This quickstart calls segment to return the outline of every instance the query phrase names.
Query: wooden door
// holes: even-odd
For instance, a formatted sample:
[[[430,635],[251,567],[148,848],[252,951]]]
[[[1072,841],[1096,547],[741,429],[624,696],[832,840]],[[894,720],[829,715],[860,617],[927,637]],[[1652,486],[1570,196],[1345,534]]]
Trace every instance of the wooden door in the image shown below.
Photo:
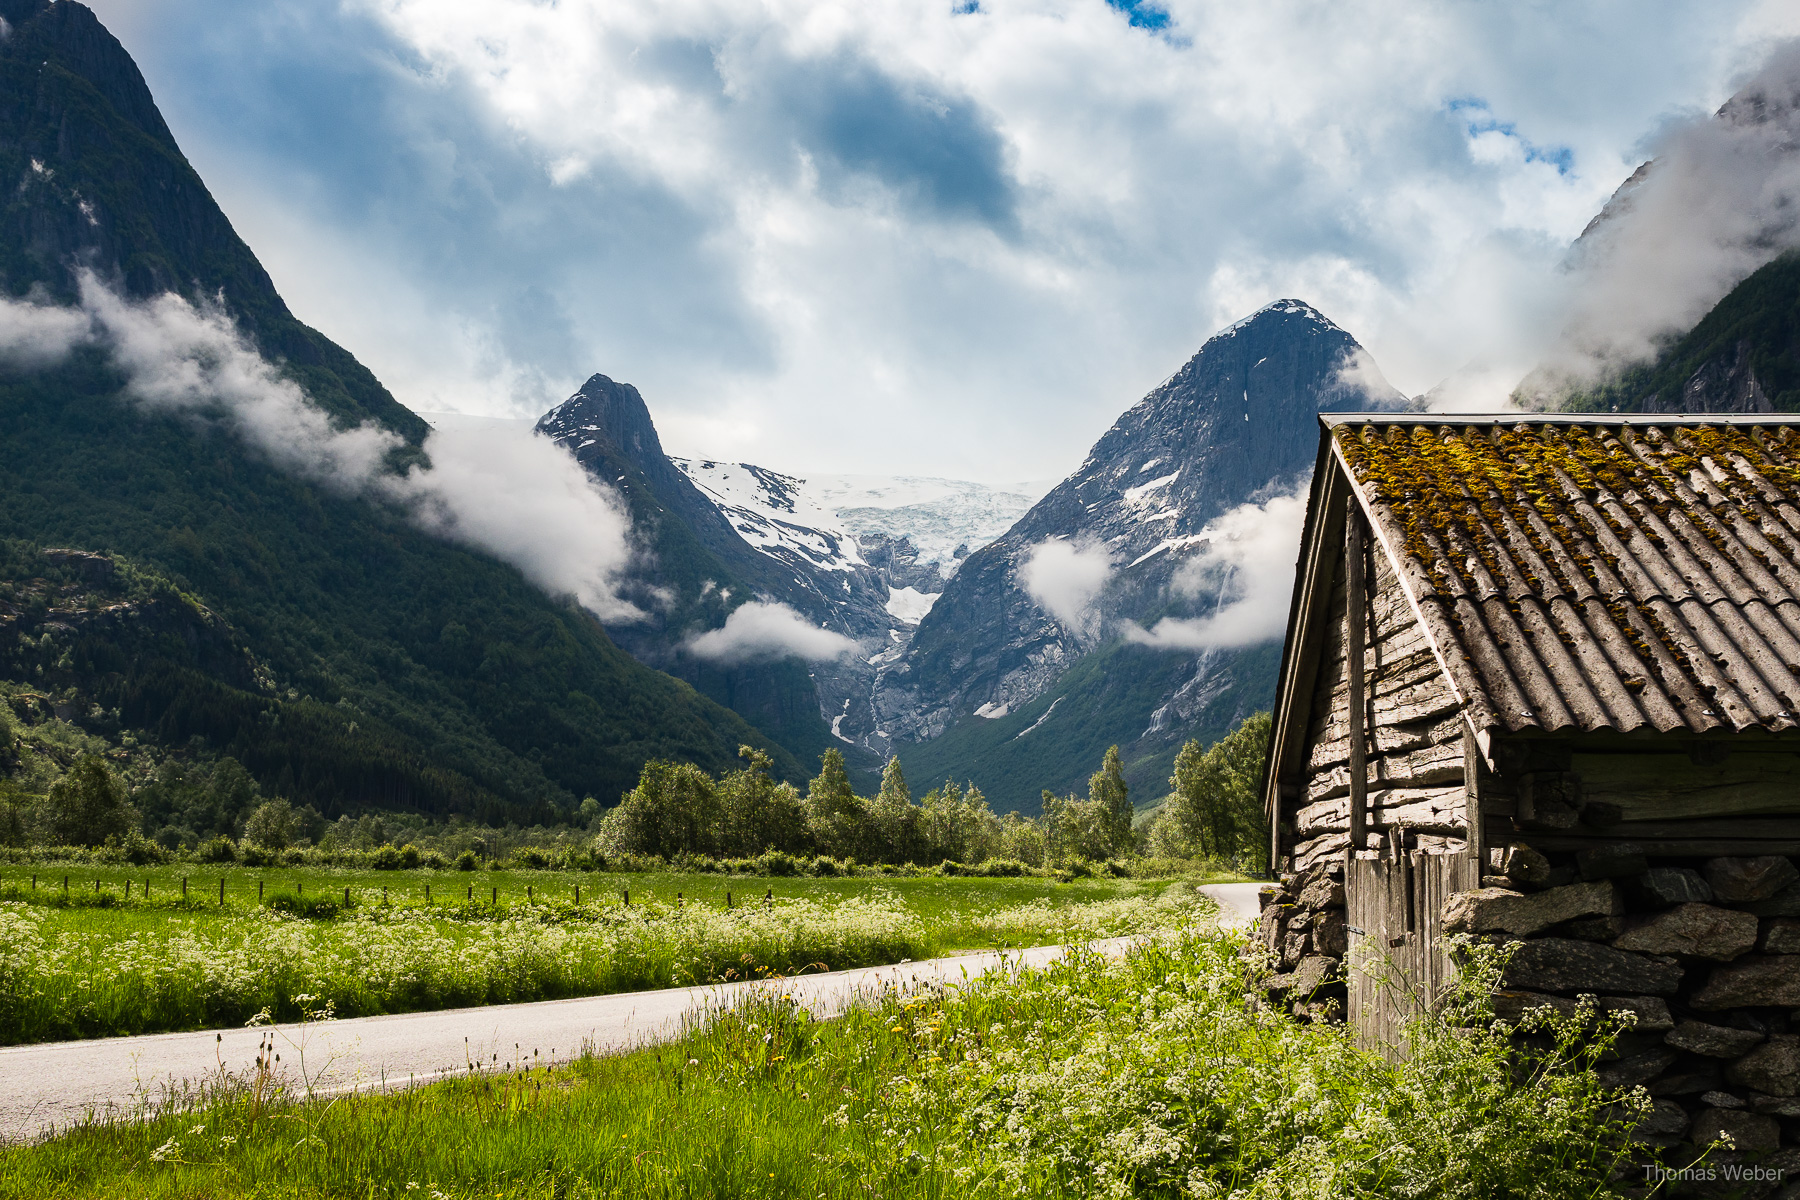
[[[1427,854],[1414,851],[1397,859],[1352,859],[1348,865],[1346,895],[1350,942],[1347,959],[1348,1019],[1360,1045],[1394,1056],[1401,1053],[1406,1022],[1442,994],[1454,977],[1456,967],[1440,945],[1442,904],[1453,892],[1478,886],[1475,861],[1463,854]]]

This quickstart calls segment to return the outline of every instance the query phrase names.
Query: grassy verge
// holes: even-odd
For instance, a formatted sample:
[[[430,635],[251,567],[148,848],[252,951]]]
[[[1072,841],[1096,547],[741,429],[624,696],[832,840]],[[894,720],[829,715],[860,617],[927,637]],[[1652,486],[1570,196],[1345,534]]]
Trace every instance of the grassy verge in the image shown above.
[[[12,1043],[236,1025],[263,1011],[284,1022],[327,1002],[342,1017],[546,999],[695,984],[749,975],[845,968],[920,959],[967,947],[1041,944],[1135,932],[1167,921],[1170,910],[1195,901],[1192,884],[1122,880],[1063,885],[1041,880],[961,879],[784,881],[786,896],[737,894],[730,906],[676,875],[649,889],[636,877],[629,905],[622,893],[585,897],[494,905],[455,894],[451,903],[423,903],[423,886],[390,889],[387,903],[366,887],[352,890],[352,908],[314,879],[306,892],[266,893],[264,906],[179,899],[179,891],[134,900],[56,889],[32,899],[0,900],[0,1042]]]
[[[1080,953],[1053,967],[910,996],[892,995],[831,1022],[813,1022],[779,995],[715,1017],[674,1046],[549,1069],[475,1075],[397,1095],[305,1100],[250,1079],[213,1104],[166,1112],[143,1124],[93,1125],[38,1146],[0,1150],[0,1194],[40,1197],[338,1197],[439,1198],[1114,1196],[1178,1197],[1584,1197],[1616,1195],[1608,1182],[1631,1155],[1571,1026],[1550,1028],[1545,1057],[1524,1063],[1468,1002],[1414,1028],[1414,1056],[1401,1066],[1355,1049],[1337,1028],[1300,1024],[1253,1001],[1235,938],[1189,927],[1116,961]]]

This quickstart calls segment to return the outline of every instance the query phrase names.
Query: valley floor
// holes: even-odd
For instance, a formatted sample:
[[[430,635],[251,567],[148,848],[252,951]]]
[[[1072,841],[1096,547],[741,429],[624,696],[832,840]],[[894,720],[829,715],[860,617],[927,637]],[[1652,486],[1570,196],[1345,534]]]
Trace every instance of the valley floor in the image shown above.
[[[151,869],[14,866],[0,875],[0,1041],[15,1043],[242,1026],[254,1018],[289,1022],[326,1009],[341,1018],[566,998],[921,960],[958,950],[1044,945],[1133,933],[1166,922],[1170,911],[1194,903],[1193,881],[936,878],[777,879],[665,873],[607,876],[558,872],[363,872],[300,868],[199,873],[194,865]]]
[[[1639,1156],[1583,1058],[1552,1056],[1523,1071],[1502,1032],[1488,1032],[1474,1001],[1498,976],[1478,974],[1451,1014],[1416,1027],[1411,1059],[1400,1063],[1357,1049],[1338,1027],[1300,1023],[1256,998],[1241,935],[1219,930],[1208,917],[1179,916],[1116,957],[1076,949],[1042,966],[880,992],[829,1021],[816,1020],[796,981],[776,981],[732,1007],[714,1006],[673,1044],[546,1067],[530,1047],[404,1092],[313,1095],[276,1088],[273,1074],[253,1069],[210,1097],[175,1099],[144,1121],[101,1121],[40,1144],[0,1149],[0,1194],[39,1197],[352,1197],[434,1200],[630,1197],[912,1197],[1113,1196],[1374,1197],[1378,1196],[1555,1197],[1619,1195]]]

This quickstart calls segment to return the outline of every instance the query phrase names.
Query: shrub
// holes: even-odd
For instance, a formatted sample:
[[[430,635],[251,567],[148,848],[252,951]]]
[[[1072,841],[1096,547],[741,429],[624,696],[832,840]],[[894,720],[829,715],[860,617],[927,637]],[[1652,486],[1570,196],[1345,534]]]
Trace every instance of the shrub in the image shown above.
[[[841,861],[822,855],[813,858],[806,866],[806,873],[815,877],[839,877],[848,873],[848,869]]]
[[[218,835],[198,847],[194,854],[195,861],[202,863],[226,863],[237,862],[238,852],[235,842],[228,836]]]
[[[341,898],[300,896],[284,892],[279,892],[269,897],[266,903],[268,908],[302,918],[326,920],[337,916],[345,909]]]
[[[469,872],[477,870],[481,863],[473,850],[466,849],[456,856],[454,863],[455,869],[459,871]]]
[[[422,867],[437,870],[443,870],[449,867],[450,861],[445,855],[437,851],[422,851],[419,856],[419,862]]]
[[[526,847],[515,852],[512,857],[512,865],[516,868],[542,869],[551,866],[551,860],[545,852],[536,847]]]
[[[101,860],[140,866],[166,863],[172,857],[164,847],[146,838],[136,829],[127,832],[124,837],[108,845],[101,853]]]
[[[777,877],[786,877],[800,875],[805,864],[793,855],[784,851],[770,850],[757,857],[754,861],[756,873]]]
[[[402,847],[399,852],[399,858],[400,866],[405,869],[415,869],[420,865],[421,855],[416,846],[409,842]]]
[[[239,849],[239,860],[243,865],[251,867],[263,867],[279,862],[279,852],[269,847],[246,841]]]
[[[399,870],[403,864],[400,850],[389,844],[380,847],[371,855],[368,864],[372,869],[381,870]]]

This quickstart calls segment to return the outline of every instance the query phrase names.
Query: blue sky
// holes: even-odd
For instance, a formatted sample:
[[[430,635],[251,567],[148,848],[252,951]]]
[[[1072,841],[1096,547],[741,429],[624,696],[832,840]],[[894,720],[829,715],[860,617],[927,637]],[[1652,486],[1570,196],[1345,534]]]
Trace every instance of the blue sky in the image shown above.
[[[97,0],[93,5],[140,63],[177,137],[298,313],[347,346],[414,408],[534,417],[597,370],[641,387],[672,449],[796,470],[929,474],[1002,481],[1062,476],[1115,417],[1232,319],[1285,295],[1309,300],[1365,342],[1394,384],[1415,393],[1474,359],[1503,381],[1540,346],[1561,251],[1658,140],[1711,111],[1800,21],[1778,3],[1444,3],[1038,0],[887,4],[744,0],[262,0]]]

